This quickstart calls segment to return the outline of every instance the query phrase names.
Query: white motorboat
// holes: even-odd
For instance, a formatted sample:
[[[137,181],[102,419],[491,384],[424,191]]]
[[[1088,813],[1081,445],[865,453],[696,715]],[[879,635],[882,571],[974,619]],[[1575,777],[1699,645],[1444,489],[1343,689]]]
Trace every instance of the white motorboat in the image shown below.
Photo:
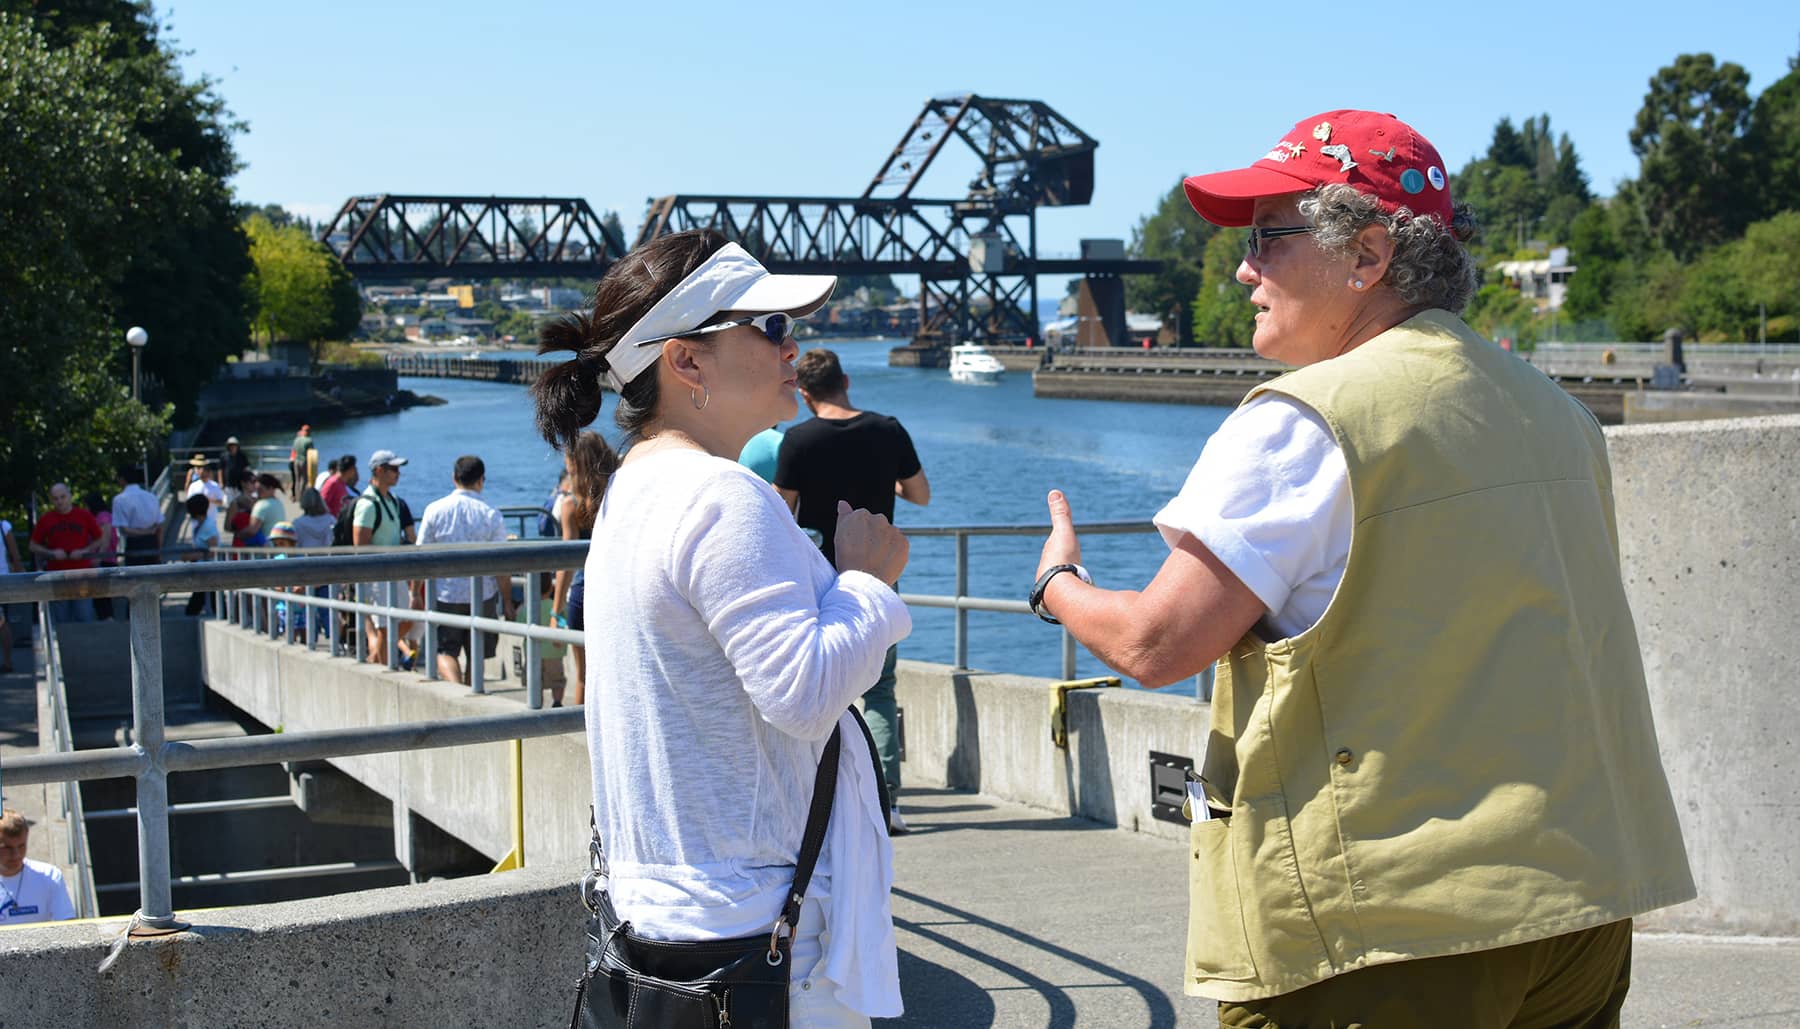
[[[951,347],[949,369],[952,381],[964,383],[994,384],[1004,375],[1005,369],[1003,364],[979,345],[965,342]]]

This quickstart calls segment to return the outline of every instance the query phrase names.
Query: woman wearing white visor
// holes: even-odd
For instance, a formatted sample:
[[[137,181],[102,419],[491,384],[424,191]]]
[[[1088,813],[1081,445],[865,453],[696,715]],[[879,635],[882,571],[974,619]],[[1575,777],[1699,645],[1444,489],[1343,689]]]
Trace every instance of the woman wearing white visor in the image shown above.
[[[907,560],[906,540],[880,516],[862,510],[839,517],[836,571],[801,531],[774,490],[734,460],[752,434],[796,415],[793,324],[829,299],[835,277],[771,275],[743,249],[708,230],[657,238],[618,261],[598,285],[592,307],[543,330],[539,352],[574,351],[574,359],[543,376],[533,389],[540,432],[562,450],[601,412],[603,383],[619,394],[614,420],[625,433],[622,460],[607,447],[592,479],[602,485],[585,572],[586,705],[597,830],[607,858],[606,895],[633,935],[653,940],[704,941],[792,934],[787,966],[791,1026],[860,1026],[901,1012],[896,947],[889,902],[893,865],[879,776],[850,705],[877,675],[886,649],[910,633],[910,615],[892,588]],[[840,758],[823,845],[808,882],[797,875],[817,771],[828,748]],[[791,919],[790,888],[805,897]]]

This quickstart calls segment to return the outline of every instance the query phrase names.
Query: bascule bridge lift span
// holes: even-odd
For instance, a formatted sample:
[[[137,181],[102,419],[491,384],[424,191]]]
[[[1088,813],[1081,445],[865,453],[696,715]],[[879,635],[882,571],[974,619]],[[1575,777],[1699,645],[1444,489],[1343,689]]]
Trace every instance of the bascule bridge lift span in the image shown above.
[[[1124,336],[1123,274],[1156,272],[1159,262],[1126,259],[1122,252],[1047,259],[1038,256],[1037,209],[1088,204],[1093,193],[1095,140],[1042,101],[995,98],[966,94],[929,99],[858,198],[680,195],[653,199],[637,242],[692,228],[712,228],[743,245],[773,271],[848,275],[907,274],[919,276],[919,331],[909,354],[895,352],[902,363],[941,364],[946,346],[964,340],[1014,344],[1037,338],[1037,276],[1084,274],[1108,338],[1116,342]],[[960,199],[931,199],[914,196],[923,177],[953,141],[973,151],[980,168]]]

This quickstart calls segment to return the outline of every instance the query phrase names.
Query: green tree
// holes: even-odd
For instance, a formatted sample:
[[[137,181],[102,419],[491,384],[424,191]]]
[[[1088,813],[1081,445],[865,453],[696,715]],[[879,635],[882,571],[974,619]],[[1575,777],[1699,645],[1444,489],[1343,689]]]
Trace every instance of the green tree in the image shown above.
[[[84,40],[96,48],[111,77],[113,94],[103,101],[129,113],[130,128],[182,172],[197,172],[184,192],[157,197],[158,211],[132,234],[112,241],[129,256],[124,271],[108,285],[116,318],[149,328],[154,340],[142,355],[144,370],[161,381],[183,422],[190,416],[197,393],[228,357],[242,349],[248,337],[242,282],[249,269],[248,250],[227,181],[239,166],[230,138],[243,127],[232,119],[209,79],[183,80],[176,51],[164,42],[148,0],[0,0],[0,9],[27,15],[50,49],[62,49]],[[129,374],[129,358],[117,357],[114,363],[120,374]]]
[[[1469,325],[1485,336],[1495,340],[1510,340],[1515,347],[1535,343],[1541,336],[1542,332],[1534,306],[1513,287],[1503,282],[1491,281],[1481,287],[1471,302],[1464,316]]]
[[[1577,269],[1570,279],[1562,310],[1564,316],[1578,321],[1606,318],[1610,299],[1619,281],[1631,274],[1628,262],[1613,227],[1608,208],[1596,203],[1585,209],[1572,222],[1569,238],[1570,259]]]
[[[1758,199],[1753,191],[1741,187],[1751,181],[1748,151],[1743,138],[1751,112],[1748,72],[1733,62],[1718,64],[1710,54],[1684,54],[1653,76],[1629,138],[1634,152],[1640,159],[1639,196],[1656,242],[1682,261],[1737,235],[1755,217]]]
[[[1197,345],[1215,347],[1251,347],[1255,327],[1255,308],[1249,300],[1249,290],[1236,280],[1236,270],[1245,253],[1246,232],[1241,229],[1224,229],[1214,234],[1204,249],[1201,283],[1193,302],[1192,333]]]
[[[1756,99],[1745,136],[1746,145],[1758,174],[1761,191],[1760,214],[1766,218],[1787,210],[1800,210],[1800,57],[1789,58],[1787,74],[1762,91]]]
[[[349,274],[326,246],[313,240],[297,226],[277,227],[259,213],[251,215],[246,224],[254,269],[249,288],[254,301],[255,324],[269,342],[281,339],[308,343],[315,365],[324,342],[349,336],[360,326],[361,299]]]
[[[13,513],[22,511],[30,493],[64,479],[77,491],[111,487],[113,468],[156,446],[167,435],[168,410],[154,411],[130,400],[123,341],[126,322],[117,308],[118,288],[136,255],[120,241],[155,231],[154,220],[181,209],[208,187],[203,172],[182,168],[137,130],[155,97],[135,88],[104,56],[109,42],[105,30],[53,50],[27,19],[0,14],[0,172],[0,383],[0,504]]]
[[[1126,303],[1131,310],[1158,315],[1178,329],[1180,345],[1192,344],[1192,316],[1188,308],[1200,287],[1202,263],[1208,242],[1218,230],[1193,211],[1180,181],[1160,199],[1156,211],[1141,218],[1133,231],[1129,251],[1132,257],[1162,261],[1162,270],[1154,275],[1136,275],[1125,278]]]
[[[1617,285],[1608,307],[1610,322],[1621,340],[1655,341],[1660,339],[1667,328],[1678,327],[1691,334],[1693,327],[1684,310],[1683,300],[1688,269],[1671,255],[1658,254],[1642,265],[1635,267],[1631,276]]]

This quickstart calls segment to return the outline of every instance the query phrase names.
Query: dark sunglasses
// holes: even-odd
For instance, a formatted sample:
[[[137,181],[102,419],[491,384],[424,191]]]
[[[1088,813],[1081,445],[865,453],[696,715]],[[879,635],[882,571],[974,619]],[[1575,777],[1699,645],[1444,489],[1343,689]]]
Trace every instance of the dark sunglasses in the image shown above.
[[[789,338],[798,319],[784,312],[773,312],[711,324],[683,333],[638,342],[635,346],[643,346],[664,342],[671,339],[708,334],[724,331],[737,326],[749,325],[761,331],[771,344],[780,345]]]
[[[1289,227],[1251,227],[1246,242],[1248,257],[1259,258],[1262,251],[1262,242],[1290,236],[1313,233],[1316,229],[1311,226],[1293,226]]]

